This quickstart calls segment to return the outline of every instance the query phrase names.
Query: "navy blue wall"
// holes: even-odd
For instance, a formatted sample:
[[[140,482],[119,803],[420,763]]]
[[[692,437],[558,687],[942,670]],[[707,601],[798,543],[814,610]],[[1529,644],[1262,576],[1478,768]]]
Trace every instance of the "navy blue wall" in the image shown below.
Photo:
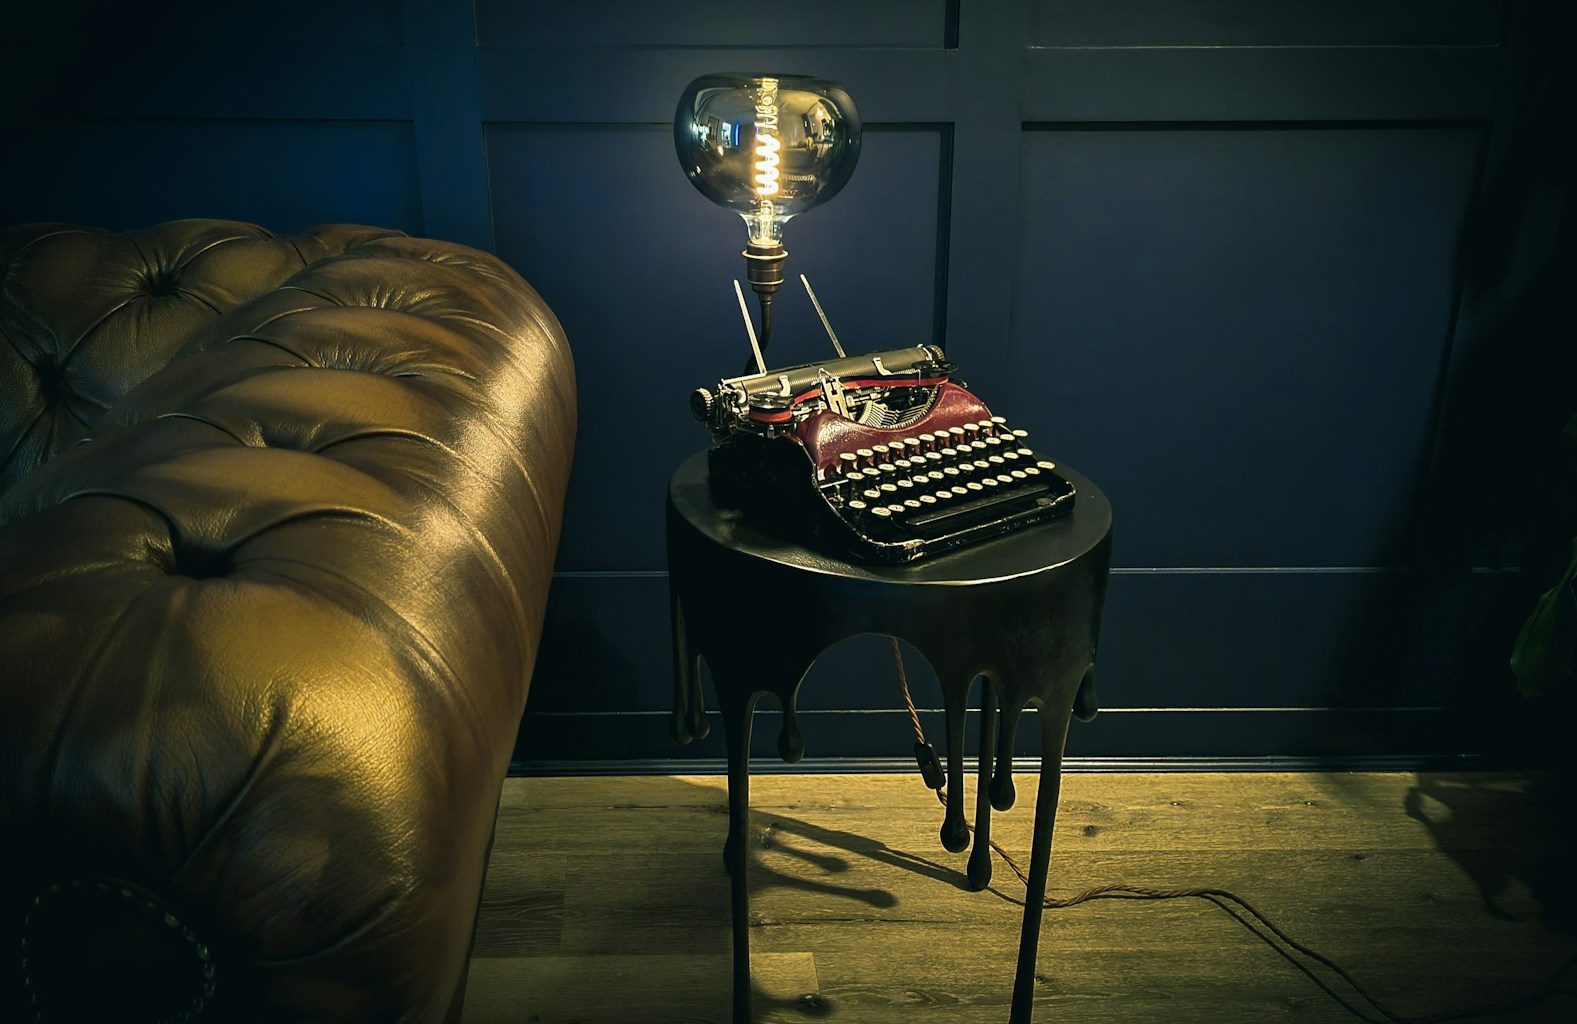
[[[663,728],[670,687],[661,514],[666,473],[705,438],[684,410],[687,390],[738,364],[744,351],[727,281],[736,274],[742,225],[691,190],[673,158],[667,123],[680,88],[697,73],[736,68],[813,72],[845,83],[870,127],[858,173],[839,199],[789,226],[793,268],[810,274],[848,345],[867,349],[941,340],[987,400],[1109,491],[1120,523],[1101,667],[1107,714],[1072,736],[1071,753],[1103,757],[1321,757],[1474,753],[1484,742],[1460,711],[1509,698],[1503,655],[1531,587],[1514,569],[1523,549],[1480,542],[1508,522],[1478,523],[1471,537],[1435,512],[1482,482],[1441,440],[1483,434],[1451,423],[1453,395],[1485,372],[1469,309],[1495,281],[1473,283],[1470,225],[1483,214],[1519,108],[1514,11],[1490,0],[1264,5],[1247,0],[896,0],[783,4],[348,0],[241,5],[186,2],[159,7],[67,1],[12,15],[0,42],[0,222],[47,219],[126,227],[183,216],[235,217],[286,230],[321,221],[373,222],[496,250],[535,284],[559,313],[576,350],[581,384],[580,445],[545,642],[518,754],[528,760],[717,755],[719,747],[674,751]],[[882,644],[862,637],[828,653],[804,689],[811,755],[902,756],[906,730]],[[820,352],[815,324],[791,296],[781,312],[779,359]],[[922,704],[935,701],[936,681],[916,665]]]

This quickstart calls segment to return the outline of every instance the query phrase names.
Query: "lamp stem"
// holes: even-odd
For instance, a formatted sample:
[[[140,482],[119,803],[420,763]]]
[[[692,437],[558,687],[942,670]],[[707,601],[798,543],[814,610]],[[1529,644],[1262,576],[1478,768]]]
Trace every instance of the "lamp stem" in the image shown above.
[[[760,335],[763,352],[771,337],[772,321],[773,296],[771,292],[760,292],[758,296],[760,311],[760,320],[761,330]]]

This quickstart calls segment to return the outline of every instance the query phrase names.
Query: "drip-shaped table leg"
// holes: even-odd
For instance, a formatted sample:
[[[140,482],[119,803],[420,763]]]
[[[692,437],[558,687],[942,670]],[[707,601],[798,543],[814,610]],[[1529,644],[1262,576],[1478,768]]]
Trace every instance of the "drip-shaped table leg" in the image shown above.
[[[997,711],[996,693],[990,678],[982,677],[981,716],[974,840],[967,871],[970,888],[978,892],[990,884],[992,872],[990,845],[990,824],[991,804],[989,794],[991,783],[993,754],[996,741]]]
[[[1017,725],[1022,709],[1009,700],[1002,709],[999,733],[997,737],[996,766],[990,789],[991,804],[995,810],[1006,811],[1012,808],[1016,800],[1016,791],[1012,774],[1012,759],[1015,742]]]
[[[720,698],[727,741],[728,760],[729,831],[724,853],[724,862],[731,880],[733,962],[732,966],[733,1024],[749,1024],[751,1013],[748,865],[747,837],[749,806],[749,751],[754,708],[759,695],[754,694],[742,700]]]
[[[1038,714],[1042,727],[1042,748],[1039,787],[1037,794],[1031,853],[1018,958],[1009,1019],[1010,1024],[1030,1024],[1032,1015],[1038,946],[1055,819],[1060,793],[1061,763],[1071,711],[1067,701],[1041,707]]]
[[[966,675],[961,682],[944,682],[944,696],[947,732],[947,787],[945,817],[940,832],[941,844],[951,853],[961,852],[969,846],[969,836],[964,814],[963,754],[968,692],[971,680]]]

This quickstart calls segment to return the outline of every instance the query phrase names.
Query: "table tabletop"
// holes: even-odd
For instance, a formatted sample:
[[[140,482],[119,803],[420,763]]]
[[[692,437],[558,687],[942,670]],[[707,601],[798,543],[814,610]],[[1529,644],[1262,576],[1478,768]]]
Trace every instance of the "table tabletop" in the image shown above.
[[[794,569],[872,582],[946,586],[983,584],[1045,572],[1070,563],[1097,547],[1111,533],[1112,511],[1106,496],[1089,479],[1060,463],[1055,470],[1073,483],[1078,493],[1071,513],[995,538],[904,564],[890,565],[851,562],[780,537],[748,521],[736,510],[715,505],[709,490],[706,452],[697,453],[684,461],[670,479],[669,500],[672,510],[702,536],[732,551]]]

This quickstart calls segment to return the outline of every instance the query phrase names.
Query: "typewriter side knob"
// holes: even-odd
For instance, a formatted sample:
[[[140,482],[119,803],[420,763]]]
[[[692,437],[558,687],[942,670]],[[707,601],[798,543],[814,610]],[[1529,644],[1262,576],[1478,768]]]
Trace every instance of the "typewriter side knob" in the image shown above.
[[[699,387],[692,392],[690,398],[690,410],[696,419],[704,423],[710,423],[716,400],[712,393],[704,387]]]

